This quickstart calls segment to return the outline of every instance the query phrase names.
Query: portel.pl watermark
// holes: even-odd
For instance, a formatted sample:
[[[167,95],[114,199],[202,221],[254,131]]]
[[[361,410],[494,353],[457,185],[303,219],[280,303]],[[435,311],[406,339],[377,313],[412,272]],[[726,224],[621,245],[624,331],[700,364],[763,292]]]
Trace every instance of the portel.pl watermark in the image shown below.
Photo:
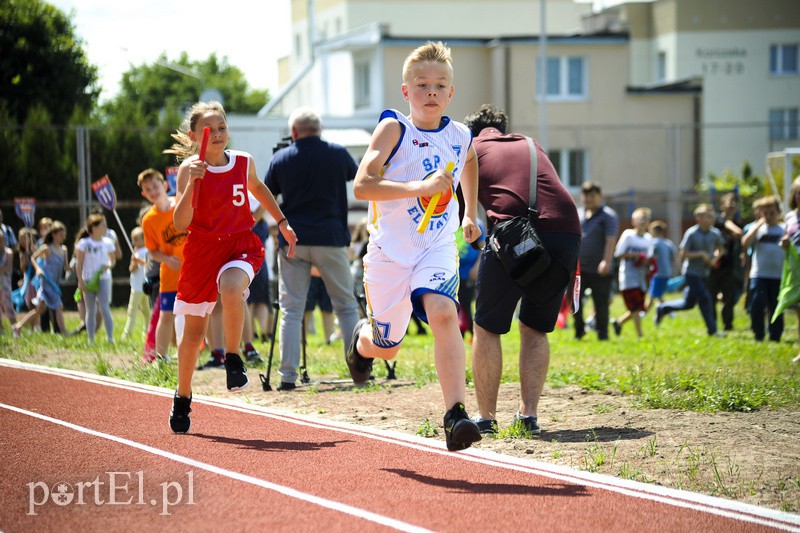
[[[39,507],[50,504],[62,507],[79,505],[112,506],[148,505],[159,510],[159,515],[171,515],[170,509],[177,505],[195,505],[194,496],[194,478],[193,471],[187,472],[186,477],[180,481],[168,481],[160,483],[160,491],[145,495],[144,471],[135,472],[105,472],[103,476],[99,475],[93,480],[73,482],[61,481],[51,484],[40,481],[27,483],[28,493],[28,515],[35,516]]]

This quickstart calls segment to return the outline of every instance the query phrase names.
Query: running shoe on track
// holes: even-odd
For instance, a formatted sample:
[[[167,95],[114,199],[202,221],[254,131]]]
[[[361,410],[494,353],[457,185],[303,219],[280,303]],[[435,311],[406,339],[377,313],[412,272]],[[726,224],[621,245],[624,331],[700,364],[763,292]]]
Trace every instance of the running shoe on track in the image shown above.
[[[349,346],[345,357],[347,365],[354,383],[359,384],[366,383],[370,378],[374,359],[370,358],[366,358],[359,354],[357,350],[357,343],[362,327],[370,321],[366,318],[362,318],[357,323],[352,333]]]
[[[472,443],[482,440],[481,433],[477,424],[470,419],[466,412],[464,405],[460,403],[456,403],[444,416],[444,426],[447,449],[451,451],[463,450],[470,447]]]
[[[173,404],[169,421],[170,427],[173,432],[184,434],[189,431],[191,422],[189,415],[191,411],[190,405],[192,400],[191,396],[187,398],[179,396],[176,392],[173,398]]]
[[[227,376],[227,389],[233,392],[241,390],[247,387],[249,382],[243,362],[240,356],[234,353],[227,353],[225,356],[225,360],[224,364]]]

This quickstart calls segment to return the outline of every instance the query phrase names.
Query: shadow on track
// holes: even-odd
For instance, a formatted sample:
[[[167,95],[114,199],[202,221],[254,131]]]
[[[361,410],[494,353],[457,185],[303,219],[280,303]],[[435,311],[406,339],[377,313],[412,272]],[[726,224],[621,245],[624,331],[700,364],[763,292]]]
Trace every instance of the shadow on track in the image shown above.
[[[221,444],[231,444],[236,446],[241,449],[248,449],[260,451],[274,451],[278,452],[293,451],[305,451],[307,452],[318,451],[325,448],[332,448],[340,444],[353,441],[347,440],[320,442],[276,441],[270,441],[259,439],[242,439],[197,433],[191,433],[187,436],[209,440]]]

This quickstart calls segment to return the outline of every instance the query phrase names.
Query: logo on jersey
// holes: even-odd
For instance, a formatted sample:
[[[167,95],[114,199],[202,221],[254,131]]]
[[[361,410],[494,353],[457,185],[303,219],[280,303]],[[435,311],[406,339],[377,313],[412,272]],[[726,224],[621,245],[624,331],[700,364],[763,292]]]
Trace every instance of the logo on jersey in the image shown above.
[[[413,146],[426,147],[428,146],[428,142],[421,142],[416,139],[413,139],[412,142]]]
[[[446,272],[437,272],[433,274],[429,280],[429,282],[443,282],[447,281],[446,274]]]

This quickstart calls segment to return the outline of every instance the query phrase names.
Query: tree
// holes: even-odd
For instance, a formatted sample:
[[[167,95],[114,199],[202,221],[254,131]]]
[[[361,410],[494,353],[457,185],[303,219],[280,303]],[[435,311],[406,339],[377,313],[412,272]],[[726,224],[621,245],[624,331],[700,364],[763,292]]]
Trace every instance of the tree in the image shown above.
[[[50,113],[41,104],[31,108],[22,131],[18,155],[20,174],[16,179],[22,179],[25,190],[30,191],[37,197],[46,198],[63,198],[73,194],[72,181],[68,179],[68,159],[64,156],[62,145],[64,137],[62,128],[52,127]]]
[[[161,123],[165,112],[177,111],[181,113],[199,99],[204,90],[215,88],[223,96],[226,112],[255,113],[268,102],[268,90],[251,90],[242,71],[238,68],[229,64],[226,56],[219,60],[215,53],[203,61],[190,61],[187,54],[183,52],[177,60],[171,61],[164,53],[152,64],[144,64],[133,67],[122,75],[120,91],[117,96],[105,105],[102,112],[106,116],[114,115],[123,106],[133,103],[139,106],[148,125]]]
[[[63,12],[41,0],[0,0],[0,99],[7,103],[11,117],[18,123],[22,123],[28,115],[29,109],[37,105],[42,106],[57,124],[65,124],[76,106],[92,110],[99,95],[97,68],[90,64],[82,48],[82,41],[75,36],[73,22]]]

